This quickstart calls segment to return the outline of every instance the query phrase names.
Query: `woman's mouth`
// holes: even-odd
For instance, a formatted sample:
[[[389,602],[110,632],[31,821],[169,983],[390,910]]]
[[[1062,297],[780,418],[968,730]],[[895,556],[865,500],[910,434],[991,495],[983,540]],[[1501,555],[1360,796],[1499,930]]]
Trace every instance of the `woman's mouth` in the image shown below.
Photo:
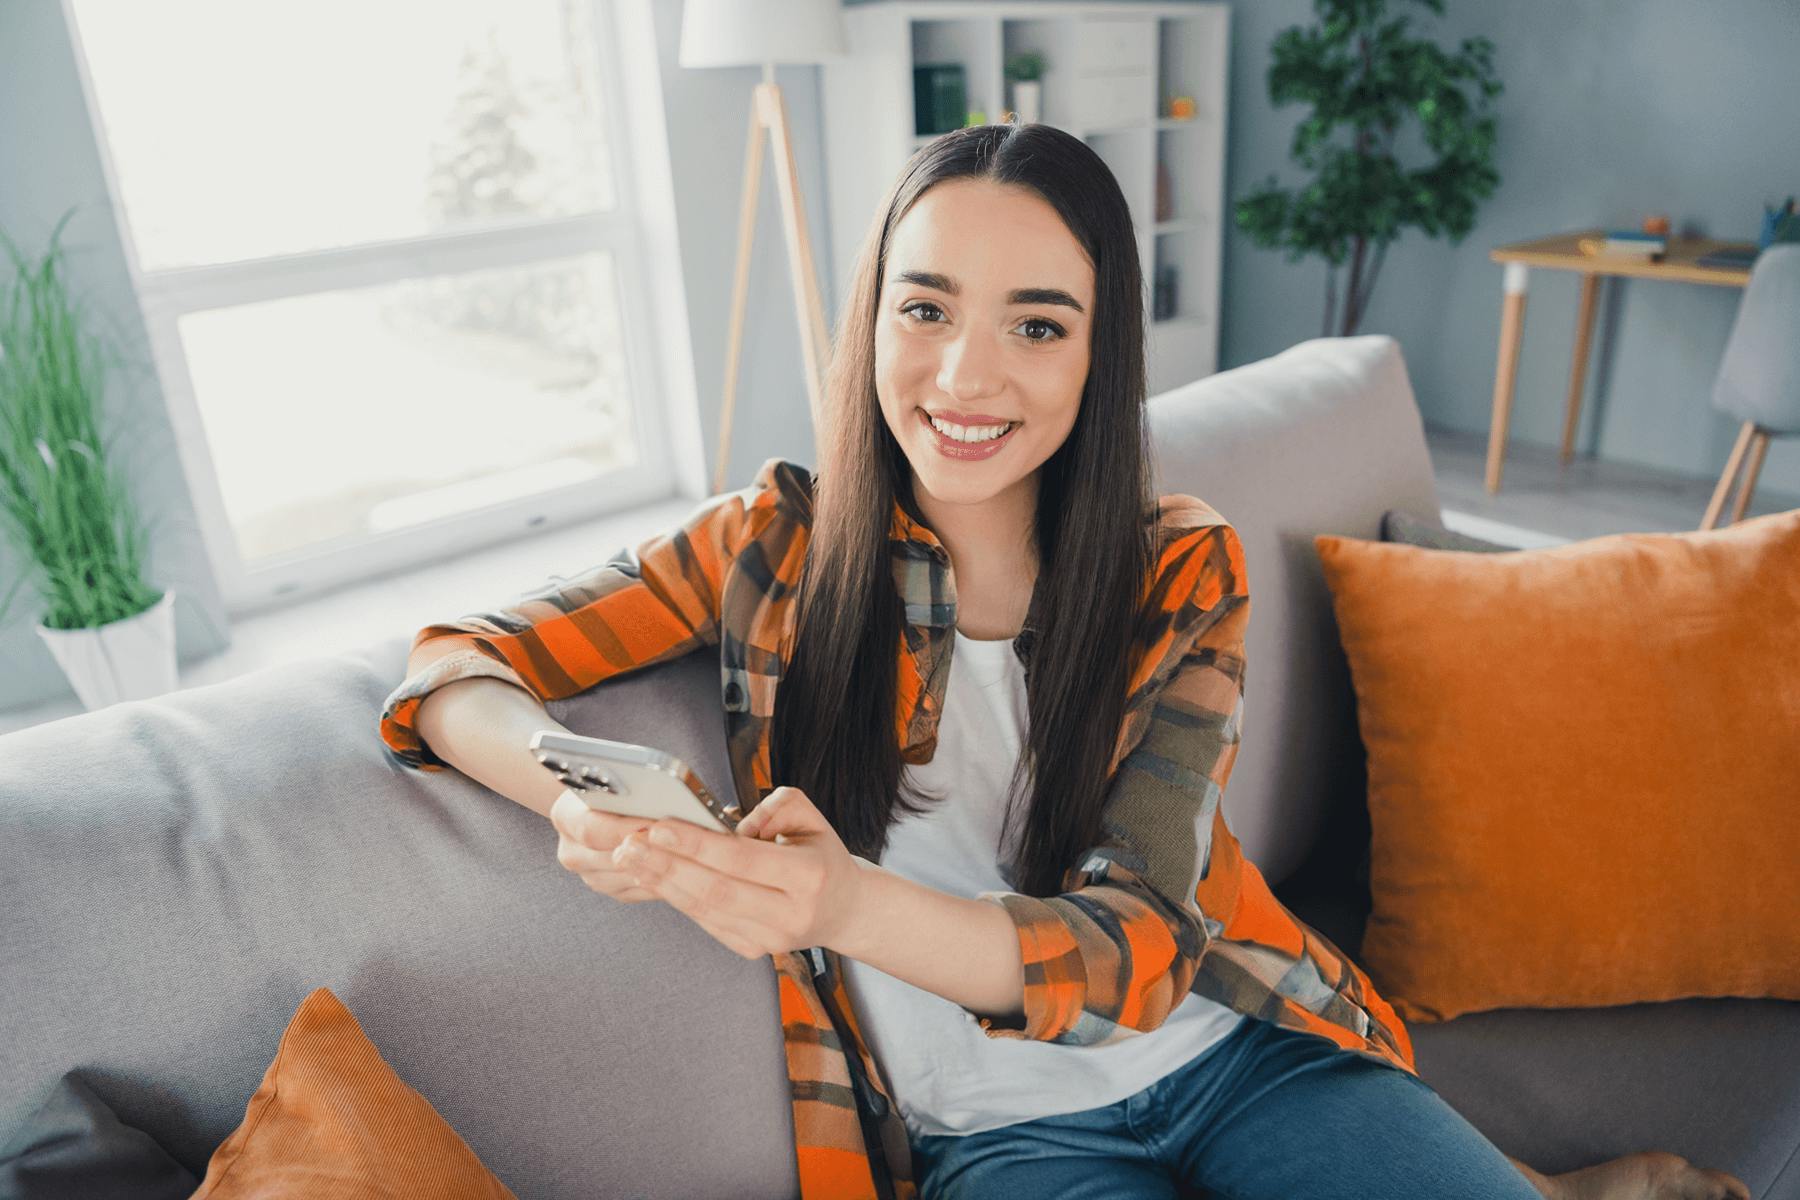
[[[946,457],[962,460],[978,460],[992,457],[1007,443],[1020,424],[1017,420],[1000,425],[959,426],[947,421],[934,421],[924,410],[919,409],[919,420],[929,432],[939,452]],[[996,435],[995,430],[1003,430]]]

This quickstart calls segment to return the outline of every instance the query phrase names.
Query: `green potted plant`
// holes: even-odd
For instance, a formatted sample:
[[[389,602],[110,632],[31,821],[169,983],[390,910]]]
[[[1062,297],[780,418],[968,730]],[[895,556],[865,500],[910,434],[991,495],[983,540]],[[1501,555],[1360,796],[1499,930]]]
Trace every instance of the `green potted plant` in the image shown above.
[[[1019,51],[1007,57],[1005,65],[1005,76],[1012,84],[1012,108],[1019,118],[1019,123],[1035,123],[1041,119],[1041,79],[1046,63],[1043,55],[1035,51]]]
[[[1388,245],[1409,225],[1459,242],[1472,227],[1478,201],[1492,194],[1500,179],[1493,165],[1496,122],[1489,102],[1503,90],[1492,69],[1493,44],[1485,37],[1465,38],[1453,53],[1428,40],[1407,36],[1408,15],[1388,16],[1389,0],[1313,0],[1318,25],[1286,28],[1273,41],[1266,85],[1273,104],[1310,104],[1294,133],[1289,154],[1313,176],[1293,191],[1277,186],[1274,177],[1234,205],[1235,224],[1259,247],[1285,249],[1290,263],[1315,254],[1327,260],[1324,334],[1353,335],[1364,315]],[[1349,259],[1339,326],[1334,330],[1338,269]],[[1424,147],[1423,162],[1403,163],[1395,147],[1408,142]],[[1444,0],[1411,0],[1442,16]]]
[[[60,237],[74,209],[59,221],[43,259],[30,263],[10,239],[0,233],[15,274],[0,298],[0,526],[25,568],[0,603],[2,619],[20,587],[35,574],[46,610],[36,628],[87,709],[174,690],[177,683],[172,591],[155,589],[144,579],[144,534],[122,481],[110,462],[111,444],[99,436],[104,379],[111,355],[77,310],[62,278]]]

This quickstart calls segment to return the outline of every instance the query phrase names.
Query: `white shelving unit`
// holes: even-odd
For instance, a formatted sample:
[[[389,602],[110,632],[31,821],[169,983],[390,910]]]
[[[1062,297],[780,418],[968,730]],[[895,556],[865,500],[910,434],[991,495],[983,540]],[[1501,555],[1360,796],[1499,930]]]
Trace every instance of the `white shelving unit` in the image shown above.
[[[913,153],[940,133],[915,127],[914,67],[938,63],[962,66],[968,108],[997,123],[1012,109],[1002,65],[1014,53],[1031,49],[1045,56],[1041,119],[1084,139],[1111,168],[1130,205],[1144,274],[1149,390],[1152,395],[1215,372],[1217,365],[1219,281],[1223,239],[1229,7],[1219,2],[1084,4],[1064,0],[987,4],[942,0],[877,0],[844,8],[850,54],[822,68],[835,297],[842,298],[852,264],[887,188]],[[1192,118],[1170,117],[1170,100],[1190,96],[1196,105]],[[1157,211],[1159,167],[1167,177],[1168,210]],[[1158,309],[1161,279],[1173,303],[1165,314]]]

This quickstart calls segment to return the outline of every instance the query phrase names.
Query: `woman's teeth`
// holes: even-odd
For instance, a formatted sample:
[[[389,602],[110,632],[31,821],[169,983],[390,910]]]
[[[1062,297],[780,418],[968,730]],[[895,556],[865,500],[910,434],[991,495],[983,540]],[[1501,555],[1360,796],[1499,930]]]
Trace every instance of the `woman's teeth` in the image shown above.
[[[977,443],[988,441],[1006,434],[1016,423],[1008,423],[996,426],[967,427],[952,424],[933,417],[928,417],[935,429],[944,435],[960,442]]]

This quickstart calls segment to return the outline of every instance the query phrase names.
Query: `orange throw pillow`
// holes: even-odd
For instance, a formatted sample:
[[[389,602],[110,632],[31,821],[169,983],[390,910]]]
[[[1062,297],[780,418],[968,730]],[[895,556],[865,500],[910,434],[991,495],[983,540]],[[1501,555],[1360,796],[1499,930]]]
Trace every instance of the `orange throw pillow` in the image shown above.
[[[1479,554],[1318,535],[1315,539],[1353,678],[1369,775],[1371,913],[1359,957],[1380,992],[1408,1022],[1433,1022],[1484,1009],[1590,1007],[1707,996],[1800,998],[1800,508],[1705,532],[1615,535],[1541,549]]]
[[[369,1200],[404,1196],[427,1200],[516,1200],[427,1101],[401,1080],[368,1039],[353,1016],[329,989],[317,988],[303,1001],[284,1034],[274,1060],[248,1104],[244,1121],[213,1154],[195,1200],[253,1197],[262,1200]]]

